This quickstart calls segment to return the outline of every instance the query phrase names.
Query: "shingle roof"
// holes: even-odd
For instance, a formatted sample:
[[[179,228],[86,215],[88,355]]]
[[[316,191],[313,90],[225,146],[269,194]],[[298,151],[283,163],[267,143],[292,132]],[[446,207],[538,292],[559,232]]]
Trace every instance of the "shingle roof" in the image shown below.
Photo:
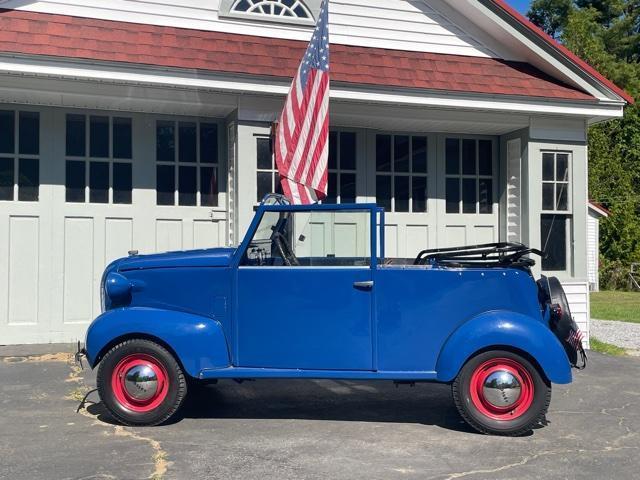
[[[12,10],[0,10],[0,52],[139,64],[229,73],[286,78],[294,75],[306,47],[306,42],[281,39],[77,17]],[[552,78],[529,64],[489,58],[414,52],[332,44],[331,77],[333,82],[443,91],[574,100],[595,100],[592,96]]]

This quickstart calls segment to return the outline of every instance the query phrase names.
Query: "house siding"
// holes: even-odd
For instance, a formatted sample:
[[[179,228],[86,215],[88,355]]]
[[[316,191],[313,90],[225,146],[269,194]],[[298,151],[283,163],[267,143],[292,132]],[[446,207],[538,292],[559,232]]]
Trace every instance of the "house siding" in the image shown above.
[[[440,0],[425,2],[421,0],[335,0],[330,2],[332,43],[360,46],[472,56],[518,59],[500,45],[489,47],[490,37]],[[187,0],[179,3],[166,0],[150,1],[128,0],[113,0],[106,2],[95,0],[80,1],[72,0],[25,2],[21,0],[10,0],[1,4],[3,8],[139,23],[231,33],[235,33],[241,28],[244,34],[307,41],[311,32],[308,25],[262,23],[244,19],[219,16],[220,0]],[[307,3],[314,4],[320,0],[314,0]]]

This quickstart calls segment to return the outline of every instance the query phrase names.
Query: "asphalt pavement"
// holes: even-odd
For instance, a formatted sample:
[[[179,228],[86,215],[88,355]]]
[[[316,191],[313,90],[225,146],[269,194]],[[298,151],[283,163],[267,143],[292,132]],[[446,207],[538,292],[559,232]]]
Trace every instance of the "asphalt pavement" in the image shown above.
[[[182,415],[167,425],[151,428],[127,428],[115,425],[93,392],[87,408],[75,413],[80,397],[95,384],[93,371],[82,371],[73,365],[70,346],[0,347],[0,478],[13,480],[62,479],[287,479],[538,479],[567,479],[638,478],[640,411],[640,358],[610,357],[591,352],[588,370],[576,373],[573,385],[555,386],[547,425],[522,438],[491,437],[475,433],[458,417],[447,385],[423,384],[394,386],[392,382],[290,381],[224,382],[192,391]]]

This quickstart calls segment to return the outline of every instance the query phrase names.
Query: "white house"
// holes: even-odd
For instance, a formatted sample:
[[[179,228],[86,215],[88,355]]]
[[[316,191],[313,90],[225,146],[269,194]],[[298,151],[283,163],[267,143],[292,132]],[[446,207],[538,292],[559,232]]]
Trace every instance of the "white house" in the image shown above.
[[[588,207],[587,230],[587,267],[589,286],[590,291],[599,291],[599,228],[599,222],[601,218],[607,218],[611,213],[601,205],[594,202],[589,202]]]
[[[99,284],[104,265],[132,249],[147,252],[238,244],[259,198],[279,185],[267,137],[310,36],[320,0],[125,0],[97,1],[3,0],[0,12],[0,344],[69,341],[81,338],[88,323],[100,310]],[[375,201],[387,208],[387,255],[412,257],[422,248],[503,240],[520,241],[551,252],[534,270],[561,277],[580,326],[588,335],[587,200],[587,126],[621,116],[630,96],[532,26],[502,0],[330,0],[332,54],[330,202]]]

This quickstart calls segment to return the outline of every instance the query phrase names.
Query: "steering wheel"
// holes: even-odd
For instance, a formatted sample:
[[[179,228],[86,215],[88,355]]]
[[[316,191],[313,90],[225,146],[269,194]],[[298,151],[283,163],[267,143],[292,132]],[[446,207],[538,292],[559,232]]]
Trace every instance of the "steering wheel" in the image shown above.
[[[279,232],[275,232],[273,237],[273,241],[276,248],[277,253],[281,256],[286,266],[300,266],[300,262],[294,253],[289,243],[283,234]]]

